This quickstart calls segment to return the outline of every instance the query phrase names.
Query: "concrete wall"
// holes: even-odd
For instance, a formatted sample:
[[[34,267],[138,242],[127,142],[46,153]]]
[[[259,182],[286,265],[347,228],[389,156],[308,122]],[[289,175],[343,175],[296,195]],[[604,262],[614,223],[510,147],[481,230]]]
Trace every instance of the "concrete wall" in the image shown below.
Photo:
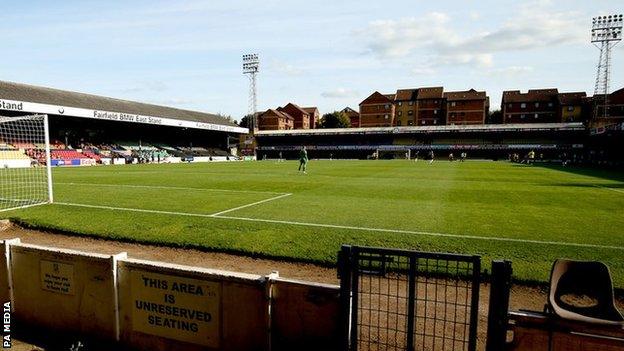
[[[275,272],[267,276],[223,271],[126,258],[125,252],[114,256],[24,244],[15,239],[0,242],[0,249],[4,256],[0,261],[0,297],[11,302],[16,320],[39,329],[71,335],[92,337],[142,350],[337,350],[340,344],[339,305],[339,286],[284,279]]]
[[[272,350],[338,350],[340,346],[340,301],[339,296],[340,286],[305,282],[278,278],[272,281],[272,305],[271,312]]]
[[[16,244],[20,243],[20,239],[10,239],[8,240],[0,240],[0,245],[0,303],[11,301],[10,281],[9,260],[10,255],[9,248],[11,244]]]
[[[121,334],[121,343],[147,350],[167,350],[182,349],[191,351],[208,349],[229,350],[266,350],[268,342],[268,309],[266,305],[265,278],[259,275],[243,274],[138,260],[128,259],[119,262],[118,270]],[[193,311],[202,316],[198,318],[188,318]]]
[[[110,340],[116,339],[116,297],[114,283],[114,256],[50,248],[25,244],[15,244],[10,246],[10,272],[13,282],[13,300],[14,318],[37,327],[66,332],[73,332]]]

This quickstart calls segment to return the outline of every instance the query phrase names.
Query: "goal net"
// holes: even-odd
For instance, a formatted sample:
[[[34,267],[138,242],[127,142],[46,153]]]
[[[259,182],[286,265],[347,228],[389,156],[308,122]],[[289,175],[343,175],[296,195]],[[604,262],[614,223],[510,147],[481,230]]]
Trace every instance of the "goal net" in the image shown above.
[[[53,199],[50,162],[50,153],[48,129],[48,115],[31,115],[29,116],[7,117],[0,116],[0,211],[4,211],[32,206],[47,203],[51,203]]]

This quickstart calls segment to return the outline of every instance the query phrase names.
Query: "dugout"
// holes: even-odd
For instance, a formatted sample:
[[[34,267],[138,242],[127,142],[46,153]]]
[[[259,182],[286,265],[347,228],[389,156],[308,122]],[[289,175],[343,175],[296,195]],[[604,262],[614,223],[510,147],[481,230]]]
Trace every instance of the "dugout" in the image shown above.
[[[379,152],[380,158],[404,158],[408,151],[413,158],[417,152],[421,159],[432,149],[438,158],[445,158],[452,151],[457,157],[462,152],[466,152],[469,158],[506,159],[510,153],[525,154],[532,150],[545,159],[557,159],[563,153],[571,154],[582,152],[588,139],[588,132],[582,123],[541,123],[539,124],[508,124],[468,126],[428,126],[369,128],[263,131],[256,133],[258,145],[258,157],[277,158],[280,152],[284,158],[296,158],[302,145],[307,146],[309,158],[335,158],[368,159],[375,152]]]
[[[184,148],[192,148],[230,153],[239,136],[248,132],[247,128],[241,128],[226,118],[213,114],[87,94],[4,81],[0,81],[0,116],[19,116],[29,114],[45,114],[49,115],[50,137],[52,147],[80,149],[85,145],[119,144],[163,146],[172,148],[171,152],[181,151],[180,155],[184,154]]]

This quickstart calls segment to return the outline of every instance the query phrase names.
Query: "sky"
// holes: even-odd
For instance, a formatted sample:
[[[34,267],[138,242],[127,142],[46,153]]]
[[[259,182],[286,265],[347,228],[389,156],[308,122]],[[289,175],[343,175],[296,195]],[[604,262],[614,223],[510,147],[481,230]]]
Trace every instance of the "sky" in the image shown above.
[[[487,91],[493,109],[499,108],[502,90],[525,90],[535,88],[557,88],[561,91],[584,91],[593,94],[599,50],[590,43],[591,17],[624,12],[622,0],[566,1],[363,1],[266,0],[260,1],[157,1],[153,0],[125,1],[10,1],[0,0],[0,80],[31,84],[227,115],[238,120],[248,112],[249,80],[242,73],[242,54],[258,53],[261,61],[258,79],[258,111],[292,102],[302,106],[317,106],[322,114],[349,106],[354,108],[372,92],[392,93],[401,88],[444,86],[446,91],[475,89]],[[624,86],[624,42],[613,49],[611,91]]]

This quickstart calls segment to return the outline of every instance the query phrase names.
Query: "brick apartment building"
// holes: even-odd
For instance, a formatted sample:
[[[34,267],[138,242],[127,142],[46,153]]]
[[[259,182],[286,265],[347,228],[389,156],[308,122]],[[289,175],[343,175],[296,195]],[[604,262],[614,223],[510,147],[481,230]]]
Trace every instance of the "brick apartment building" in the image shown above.
[[[309,113],[297,105],[293,103],[289,103],[283,107],[278,107],[277,110],[283,112],[284,112],[293,117],[294,121],[294,129],[310,129],[310,117]]]
[[[558,93],[558,111],[559,115],[557,119],[560,122],[582,122],[586,120],[587,102],[587,97],[585,92],[571,92],[567,93]]]
[[[359,104],[360,123],[360,127],[389,127],[394,125],[395,109],[394,101],[395,95],[393,94],[384,95],[376,91]]]
[[[418,89],[400,89],[396,91],[395,100],[395,109],[396,121],[395,125],[400,126],[408,126],[417,125],[417,111],[418,113],[417,105],[418,107],[417,101]]]
[[[501,109],[503,117],[503,123],[549,123],[558,122],[558,117],[560,117],[558,99],[559,94],[557,89],[534,89],[522,94],[519,90],[509,91],[504,91],[502,96]]]
[[[287,113],[277,110],[273,109],[269,109],[258,116],[258,130],[290,130],[294,128],[294,118]]]
[[[444,92],[446,123],[448,125],[465,125],[484,124],[489,110],[489,99],[487,96],[485,90],[480,92],[473,89],[465,91]]]
[[[316,129],[320,119],[320,115],[319,111],[317,107],[302,107],[302,109],[308,113],[309,117],[309,128],[312,129]]]
[[[595,96],[588,100],[588,102],[590,113],[593,117],[592,122],[592,127],[602,127],[619,123],[624,123],[624,87],[609,94],[607,114],[605,118],[603,106],[599,106],[604,103],[604,96]],[[597,103],[599,107],[595,107]]]
[[[444,111],[444,100],[443,87],[426,87],[424,88],[419,88],[417,96],[417,121],[419,126],[432,125],[445,125],[446,117]]]
[[[361,127],[374,126],[382,126],[378,122],[380,114],[386,111],[391,111],[394,104],[394,111],[393,126],[417,126],[438,125],[453,124],[484,124],[489,108],[489,99],[484,91],[480,92],[473,89],[462,91],[444,93],[443,87],[421,87],[423,88],[400,89],[394,95],[384,95],[376,92],[363,101],[360,105]],[[386,106],[390,101],[382,98],[385,97],[389,99],[393,98],[392,105]],[[392,120],[392,114],[389,114],[389,120]]]
[[[345,113],[348,117],[350,121],[350,127],[352,128],[356,128],[360,127],[360,116],[359,112],[358,112],[353,109],[349,107],[345,107],[341,112]]]

